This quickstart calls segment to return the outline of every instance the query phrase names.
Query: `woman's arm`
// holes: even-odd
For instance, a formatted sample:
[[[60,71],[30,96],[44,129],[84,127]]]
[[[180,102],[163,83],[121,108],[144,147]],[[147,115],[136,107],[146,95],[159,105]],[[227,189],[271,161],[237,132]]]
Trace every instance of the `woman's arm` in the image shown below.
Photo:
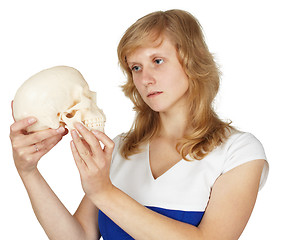
[[[27,134],[25,130],[26,128],[35,122],[28,118],[11,124],[10,135],[13,151],[13,155],[16,167],[27,191],[35,214],[46,233],[49,238],[58,240],[63,239],[98,239],[99,234],[94,226],[97,221],[97,214],[90,215],[96,212],[96,208],[93,204],[89,204],[85,201],[82,202],[75,216],[71,215],[52,190],[48,185],[40,173],[37,168],[38,161],[59,142],[66,133],[64,129],[60,129],[56,130],[52,129],[42,131],[35,133]],[[93,219],[90,223],[95,230],[93,231],[86,232],[87,226],[86,222],[91,219]],[[87,206],[89,209],[89,214],[78,214]]]
[[[261,175],[265,162],[262,158],[257,160],[250,161],[235,168],[222,175],[214,184],[209,202],[203,218],[198,228],[204,233],[204,239],[238,239],[243,231],[250,217],[257,198]]]
[[[237,167],[218,178],[213,188],[210,200],[204,216],[199,227],[197,227],[169,218],[150,210],[143,206],[111,184],[108,175],[110,162],[109,153],[113,146],[108,138],[105,134],[96,132],[94,135],[81,126],[78,130],[91,147],[93,154],[88,153],[88,150],[83,146],[79,137],[73,132],[74,143],[72,148],[75,159],[80,172],[85,192],[95,205],[117,224],[135,239],[152,239],[156,240],[161,239],[212,240],[231,240],[238,239],[244,228],[251,214],[257,195],[261,174],[263,168],[264,160],[252,161]],[[103,150],[99,146],[98,141],[102,141],[105,146]]]
[[[77,210],[74,215],[74,216],[81,225],[84,230],[86,237],[85,239],[93,240],[98,239],[101,237],[100,232],[98,226],[98,214],[99,210],[87,196],[84,196]]]
[[[43,228],[49,239],[59,240],[72,239],[76,240],[79,239],[86,239],[85,233],[82,227],[76,219],[76,218],[72,216],[52,190],[41,175],[38,170],[34,170],[34,171],[27,175],[21,177],[26,189],[28,194],[35,214],[39,222]]]

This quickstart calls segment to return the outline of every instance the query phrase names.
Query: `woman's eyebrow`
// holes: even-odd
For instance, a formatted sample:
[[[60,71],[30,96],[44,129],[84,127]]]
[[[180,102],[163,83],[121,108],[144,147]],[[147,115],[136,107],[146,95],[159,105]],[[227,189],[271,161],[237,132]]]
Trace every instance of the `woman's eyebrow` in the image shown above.
[[[161,52],[157,51],[153,53],[152,53],[146,57],[149,59],[151,59],[157,57],[165,57],[166,53],[165,52]],[[139,62],[137,61],[133,61],[135,60],[129,61],[127,59],[127,63],[130,64],[134,64]]]
[[[127,62],[127,64],[130,68],[131,67],[136,64],[137,64],[139,63],[133,61],[131,62]]]

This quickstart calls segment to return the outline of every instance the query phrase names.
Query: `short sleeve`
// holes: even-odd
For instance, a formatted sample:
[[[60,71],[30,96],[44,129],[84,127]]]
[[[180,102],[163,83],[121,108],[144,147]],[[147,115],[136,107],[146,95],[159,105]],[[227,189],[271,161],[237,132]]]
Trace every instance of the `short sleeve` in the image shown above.
[[[262,173],[261,177],[259,191],[263,187],[267,179],[268,174],[269,170],[269,164],[268,164],[264,149],[260,141],[253,135],[249,133],[238,133],[230,139],[230,143],[228,144],[227,149],[223,171],[222,173],[225,173],[234,168],[240,165],[256,159],[262,159],[266,160]]]

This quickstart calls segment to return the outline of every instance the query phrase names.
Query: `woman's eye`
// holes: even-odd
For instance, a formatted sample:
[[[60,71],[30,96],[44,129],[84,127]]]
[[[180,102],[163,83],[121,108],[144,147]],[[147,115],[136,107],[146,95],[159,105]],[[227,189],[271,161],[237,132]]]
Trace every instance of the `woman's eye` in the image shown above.
[[[161,64],[165,61],[162,59],[155,59],[154,61],[158,64]]]
[[[130,69],[135,72],[136,72],[140,70],[142,68],[138,66],[134,66]]]

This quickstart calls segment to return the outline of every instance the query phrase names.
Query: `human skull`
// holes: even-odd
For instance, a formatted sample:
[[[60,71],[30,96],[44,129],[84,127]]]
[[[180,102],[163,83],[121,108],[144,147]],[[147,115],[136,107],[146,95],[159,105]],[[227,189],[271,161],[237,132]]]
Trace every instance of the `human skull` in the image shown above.
[[[51,128],[56,129],[62,124],[66,124],[69,129],[74,129],[74,122],[80,122],[86,126],[89,130],[97,130],[104,131],[105,116],[102,110],[97,107],[96,102],[96,93],[89,90],[89,86],[79,71],[71,67],[65,66],[58,66],[43,70],[26,80],[17,91],[13,103],[13,113],[16,121],[31,116],[37,118],[37,122],[27,129],[28,132],[33,132]]]

